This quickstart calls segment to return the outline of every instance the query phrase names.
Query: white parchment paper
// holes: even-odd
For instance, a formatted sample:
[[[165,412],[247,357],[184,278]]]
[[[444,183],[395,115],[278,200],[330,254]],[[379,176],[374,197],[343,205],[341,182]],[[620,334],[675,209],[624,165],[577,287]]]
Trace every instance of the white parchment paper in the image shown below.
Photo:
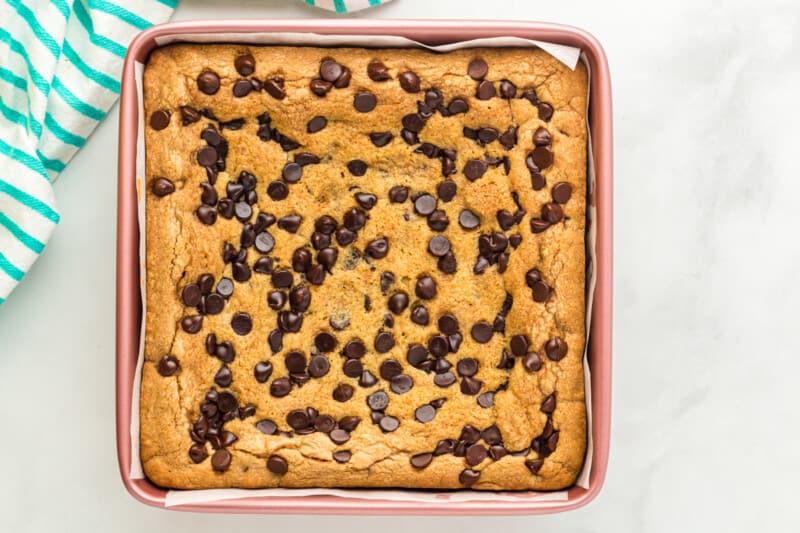
[[[410,48],[418,47],[440,52],[477,47],[539,47],[573,70],[581,59],[589,67],[579,49],[557,44],[514,37],[483,38],[435,46],[430,46],[399,36],[339,35],[288,33],[177,34],[158,37],[156,41],[159,46],[177,42],[224,43],[232,42],[274,45],[300,45],[330,47]],[[269,488],[254,489],[168,490],[165,503],[167,507],[188,504],[242,498],[262,497],[335,496],[347,498],[417,502],[517,501],[521,500],[562,501],[568,499],[567,491],[542,492],[528,491],[493,492],[468,490],[450,491],[433,491],[382,489],[328,489],[322,488],[300,489]],[[595,268],[596,229],[594,222],[596,215],[591,197],[594,189],[595,173],[590,141],[588,151],[587,253],[587,280],[586,321],[587,341],[583,357],[588,437],[586,458],[575,484],[587,489],[592,460],[591,377],[587,358],[588,336],[596,277]],[[138,62],[135,66],[138,107],[136,178],[140,238],[139,257],[143,317],[146,316],[146,268],[145,165],[143,91],[143,78],[144,64]],[[145,478],[140,457],[140,402],[141,374],[144,358],[144,336],[145,324],[142,320],[138,357],[132,392],[130,437],[131,435],[131,479]]]

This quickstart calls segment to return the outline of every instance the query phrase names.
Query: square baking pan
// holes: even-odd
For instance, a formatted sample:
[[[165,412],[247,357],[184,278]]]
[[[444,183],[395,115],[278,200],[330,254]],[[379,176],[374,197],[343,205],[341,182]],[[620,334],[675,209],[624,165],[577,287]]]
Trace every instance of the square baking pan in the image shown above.
[[[131,44],[126,57],[122,79],[118,173],[116,397],[116,430],[118,461],[123,483],[132,496],[145,504],[165,508],[167,491],[145,479],[135,479],[131,472],[131,433],[132,399],[142,322],[141,291],[139,269],[139,231],[137,213],[136,167],[139,101],[135,71],[137,62],[144,63],[160,37],[187,35],[245,34],[283,32],[331,35],[395,35],[432,45],[482,38],[511,36],[580,48],[591,72],[589,125],[595,176],[591,204],[597,211],[593,221],[596,232],[596,281],[588,340],[588,361],[591,372],[591,417],[592,445],[588,450],[592,460],[587,489],[576,486],[567,489],[565,499],[549,500],[501,498],[477,501],[456,501],[445,497],[427,502],[353,498],[335,495],[301,496],[258,496],[170,506],[174,510],[239,513],[481,515],[546,514],[574,509],[589,503],[601,489],[607,469],[610,433],[612,332],[613,190],[612,110],[609,71],[603,48],[594,37],[581,29],[548,23],[528,22],[428,20],[245,20],[176,22],[153,27],[139,34]]]

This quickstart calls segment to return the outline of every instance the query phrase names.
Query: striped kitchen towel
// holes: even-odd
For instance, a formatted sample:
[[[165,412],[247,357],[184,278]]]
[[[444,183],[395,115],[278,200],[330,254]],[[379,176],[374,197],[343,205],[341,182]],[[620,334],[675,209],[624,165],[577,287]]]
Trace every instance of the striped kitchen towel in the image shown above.
[[[52,183],[119,97],[122,63],[128,44],[139,31],[169,18],[179,0],[0,0],[0,305],[4,301],[41,253],[59,219]],[[385,3],[390,0],[304,0],[308,4],[340,12],[354,11]]]

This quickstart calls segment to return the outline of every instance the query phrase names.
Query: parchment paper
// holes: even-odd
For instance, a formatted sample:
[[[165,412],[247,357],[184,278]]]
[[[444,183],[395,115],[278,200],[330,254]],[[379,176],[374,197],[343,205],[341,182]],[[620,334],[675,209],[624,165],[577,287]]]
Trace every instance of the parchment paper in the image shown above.
[[[589,67],[579,49],[557,44],[512,37],[483,38],[435,46],[430,46],[399,36],[325,35],[309,33],[229,33],[225,34],[177,34],[158,37],[155,42],[160,46],[176,42],[234,42],[276,45],[300,45],[330,47],[346,46],[380,48],[390,47],[397,48],[419,47],[439,52],[478,47],[539,47],[573,70],[581,59]],[[466,490],[450,491],[432,491],[384,489],[328,489],[322,488],[300,489],[270,488],[254,489],[168,490],[165,503],[167,507],[193,503],[255,497],[290,497],[320,495],[373,500],[386,500],[416,502],[516,501],[521,500],[562,501],[567,499],[567,490],[548,492],[522,491],[499,492]],[[583,357],[588,436],[586,458],[576,482],[577,486],[587,488],[592,459],[591,377],[587,358],[588,336],[596,277],[595,268],[596,229],[594,223],[596,210],[591,199],[595,182],[594,164],[589,140],[588,152],[587,251],[586,329],[587,339]],[[144,64],[136,62],[135,71],[138,100],[138,114],[136,176],[140,238],[139,255],[143,317],[146,316],[146,259],[145,242],[146,228],[145,205],[145,156],[144,143],[143,78]],[[140,456],[140,428],[139,421],[141,374],[144,358],[144,338],[145,326],[144,319],[141,328],[138,359],[132,392],[131,425],[131,479],[145,478]]]

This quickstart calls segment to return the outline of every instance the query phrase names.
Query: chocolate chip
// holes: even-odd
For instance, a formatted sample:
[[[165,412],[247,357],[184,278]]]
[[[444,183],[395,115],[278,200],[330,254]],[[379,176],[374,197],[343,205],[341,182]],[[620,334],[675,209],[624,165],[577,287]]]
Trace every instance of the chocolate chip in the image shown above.
[[[476,58],[471,61],[468,66],[467,71],[468,75],[472,78],[476,80],[481,80],[487,75],[488,71],[488,65],[484,60],[480,58]]]
[[[459,215],[459,224],[462,228],[466,230],[470,230],[478,228],[480,224],[480,219],[475,213],[468,209],[463,209]]]
[[[238,313],[233,316],[231,322],[231,326],[234,332],[239,335],[242,336],[249,334],[252,329],[252,320],[248,313]]]
[[[205,94],[212,95],[218,91],[220,86],[220,78],[215,72],[207,71],[200,74],[197,79],[198,89]]]
[[[203,324],[203,317],[199,315],[193,315],[181,318],[181,328],[187,333],[197,333],[200,329]]]
[[[339,77],[334,83],[334,87],[339,88],[339,89],[348,87],[352,77],[352,72],[346,67],[342,67],[342,73]]]
[[[391,332],[381,332],[376,335],[374,343],[374,347],[377,352],[381,353],[385,353],[389,351],[395,345],[395,341],[393,336]]]
[[[414,201],[414,208],[417,213],[423,216],[427,216],[433,213],[436,208],[437,202],[436,198],[429,194],[423,193],[417,197]]]
[[[553,162],[553,153],[545,146],[537,146],[530,155],[535,165],[541,170],[549,167]]]
[[[516,145],[518,140],[517,135],[517,127],[511,126],[502,134],[498,138],[501,145],[508,150],[512,148]],[[508,173],[508,170],[505,171]]]
[[[389,398],[386,392],[382,390],[380,390],[370,394],[367,398],[367,403],[370,408],[375,411],[381,411],[385,410],[388,406],[389,402]]]
[[[401,138],[409,145],[414,145],[419,143],[418,135],[414,132],[404,128],[401,131]]]
[[[418,279],[415,286],[415,293],[419,298],[428,300],[434,298],[437,292],[437,287],[435,281],[429,276],[425,275]]]
[[[210,315],[218,314],[223,310],[225,302],[221,295],[217,294],[211,294],[206,297],[205,304],[205,312]]]
[[[466,358],[461,360],[457,364],[457,370],[459,375],[463,377],[469,377],[473,376],[477,373],[478,367],[478,361],[473,358]]]
[[[273,78],[264,81],[263,86],[264,90],[274,98],[280,100],[285,99],[286,93],[284,87],[284,80],[281,78]]]
[[[189,455],[192,461],[196,464],[198,464],[202,462],[208,457],[208,453],[205,445],[201,444],[193,444],[189,450]]]
[[[282,332],[278,329],[274,329],[276,330],[272,330],[268,336],[268,343],[272,352],[275,353],[279,352],[282,348]]]
[[[159,110],[152,113],[150,117],[149,124],[151,128],[158,131],[165,129],[169,125],[170,119],[170,113],[165,110]]]
[[[322,79],[329,82],[334,82],[343,74],[343,67],[333,59],[325,59],[320,63],[319,73]]]
[[[290,183],[295,183],[299,181],[302,176],[303,171],[302,166],[295,162],[290,162],[285,165],[282,171],[282,177],[285,182]]]
[[[386,66],[381,62],[377,60],[373,60],[368,64],[367,69],[367,73],[369,78],[374,81],[379,82],[386,81],[391,79]]]
[[[531,372],[535,372],[541,369],[542,361],[539,355],[535,352],[530,352],[525,355],[523,362],[523,366],[527,371]]]
[[[542,220],[552,224],[559,222],[563,219],[563,211],[559,204],[553,203],[548,203],[544,205],[543,204],[541,213],[542,215]]]
[[[569,183],[563,182],[559,182],[553,186],[552,191],[552,196],[555,202],[559,204],[564,204],[568,202],[571,196],[572,192],[572,187]]]
[[[434,376],[434,384],[440,387],[444,388],[448,387],[452,385],[456,382],[456,376],[451,372],[448,371],[443,373],[439,373]]]
[[[218,386],[223,387],[228,387],[232,382],[232,374],[230,370],[227,366],[223,365],[218,371],[214,377],[214,381]]]
[[[365,209],[369,210],[373,208],[377,202],[377,198],[374,194],[368,193],[356,193],[355,198],[359,205]]]
[[[405,91],[411,93],[416,93],[420,91],[420,80],[418,76],[414,72],[410,71],[402,72],[398,77],[401,88]]]
[[[195,109],[189,106],[180,106],[180,112],[182,120],[182,125],[185,126],[196,122],[200,120],[201,116],[199,112]]]
[[[539,281],[534,283],[532,289],[532,294],[533,300],[540,303],[548,300],[551,293],[551,289],[549,285],[543,281]]]
[[[235,97],[243,97],[248,95],[252,91],[253,87],[250,81],[246,79],[242,79],[235,82],[233,86],[232,92]]]
[[[264,253],[269,253],[274,248],[275,242],[274,237],[270,233],[266,231],[262,231],[256,235],[254,243],[255,247],[259,252]]]
[[[311,134],[320,131],[326,127],[327,123],[327,119],[323,116],[318,115],[312,118],[307,124],[307,132]]]
[[[356,378],[361,377],[363,370],[363,365],[359,359],[349,359],[344,362],[343,368],[343,372],[347,377]]]
[[[411,344],[407,352],[407,360],[412,366],[417,367],[423,362],[427,360],[427,350],[422,346],[418,344]]]
[[[447,110],[450,115],[455,115],[468,112],[469,106],[465,100],[461,98],[455,98],[448,104]]]
[[[358,384],[363,387],[368,388],[373,386],[378,382],[377,377],[370,372],[365,369],[359,379]]]
[[[273,181],[268,185],[267,192],[270,198],[275,201],[279,201],[285,199],[288,195],[288,187],[285,182],[278,180],[280,181]]]
[[[216,149],[212,146],[204,146],[197,151],[196,156],[197,162],[202,166],[211,166],[216,164],[218,157],[218,153]]]
[[[511,99],[515,97],[517,92],[517,88],[511,81],[503,79],[500,84],[500,93],[503,99]]]
[[[342,450],[340,451],[336,451],[332,453],[332,457],[336,462],[341,464],[346,463],[350,460],[351,456],[351,452],[346,450]]]
[[[552,143],[552,139],[551,135],[548,130],[542,127],[538,127],[535,131],[533,135],[533,141],[536,146],[547,146]]]
[[[483,408],[491,408],[494,404],[494,392],[489,391],[479,395],[477,401],[478,405]]]
[[[400,375],[402,372],[402,367],[399,362],[393,359],[390,359],[383,362],[380,366],[380,374],[383,379],[390,380],[396,376]]]
[[[302,325],[303,319],[303,315],[293,312],[284,312],[286,311],[278,313],[278,327],[283,332],[295,332],[299,331]]]
[[[478,480],[481,474],[480,471],[476,471],[471,469],[464,469],[459,475],[459,482],[463,485],[468,487],[474,485]]]
[[[272,364],[268,362],[260,362],[255,365],[254,370],[254,375],[256,379],[259,383],[263,383],[267,381],[272,374],[273,368]]]
[[[392,203],[402,203],[406,201],[408,197],[408,188],[404,186],[393,186],[389,191],[389,198]]]
[[[437,193],[440,199],[444,202],[448,202],[452,201],[455,196],[457,191],[457,187],[455,182],[451,180],[444,180],[438,185],[437,189]]]
[[[214,349],[211,353],[224,362],[229,363],[233,361],[235,357],[235,351],[232,344],[228,341],[223,341],[214,347]]]
[[[288,462],[282,457],[277,455],[273,455],[268,458],[267,463],[267,469],[271,472],[278,475],[282,475],[288,473]]]
[[[461,382],[460,389],[463,394],[472,396],[478,394],[483,384],[480,380],[475,379],[471,377],[464,377]]]
[[[289,426],[296,430],[299,430],[308,427],[311,423],[308,414],[303,410],[294,410],[288,413],[286,417],[286,420]]]
[[[238,73],[243,76],[250,76],[254,72],[255,68],[255,58],[250,54],[248,53],[237,56],[234,62],[234,65]]]
[[[178,359],[171,355],[164,355],[159,361],[157,367],[158,373],[164,377],[168,377],[173,375],[179,371],[180,367]]]
[[[486,343],[490,341],[492,337],[494,332],[492,326],[488,323],[484,321],[480,321],[473,325],[471,329],[471,334],[474,340],[480,343]]]
[[[302,217],[297,214],[290,214],[285,216],[278,219],[277,223],[277,227],[290,233],[296,233],[298,230],[302,222]]]
[[[496,94],[496,90],[493,84],[489,81],[481,81],[478,86],[476,93],[476,97],[481,100],[487,100],[493,98]]]
[[[516,222],[514,215],[508,211],[504,209],[498,211],[496,215],[499,226],[505,231],[509,230]]]
[[[289,296],[290,306],[294,312],[301,313],[308,309],[311,299],[311,295],[309,289],[306,287],[296,287],[290,290]]]
[[[442,257],[450,251],[450,243],[448,239],[443,236],[439,235],[433,237],[429,242],[428,249],[430,253],[436,257]]]
[[[478,139],[483,145],[493,142],[498,139],[499,133],[495,128],[485,127],[480,129],[477,134]]]
[[[335,264],[338,258],[338,250],[334,248],[326,247],[319,251],[317,255],[317,260],[320,265],[326,270],[330,272],[332,268]]]
[[[335,444],[340,445],[346,443],[350,438],[350,434],[346,431],[340,428],[332,430],[329,435],[330,438]]]
[[[404,116],[401,121],[403,128],[414,133],[418,133],[424,128],[425,124],[425,120],[417,113],[412,113]]]
[[[448,227],[449,223],[449,218],[444,210],[437,209],[427,217],[427,223],[431,230],[436,231],[444,231]]]
[[[336,387],[333,392],[333,397],[336,401],[341,402],[345,402],[351,399],[353,395],[354,391],[353,387],[351,385],[343,383],[339,383]]]
[[[324,96],[332,89],[333,85],[331,82],[326,81],[322,79],[312,79],[309,85],[311,91],[316,95],[321,97]]]
[[[347,167],[351,175],[358,177],[365,175],[367,168],[367,164],[361,160],[355,159],[348,162]]]
[[[388,253],[389,247],[388,241],[385,237],[381,237],[372,241],[366,246],[365,250],[365,254],[370,257],[377,259],[385,258]]]
[[[547,103],[542,102],[538,104],[537,108],[540,119],[546,122],[550,121],[554,112],[553,107]]]
[[[520,357],[525,355],[528,351],[529,347],[529,341],[526,335],[513,335],[510,340],[510,347],[513,354]]]
[[[427,308],[421,305],[417,305],[412,308],[411,315],[411,319],[415,324],[426,326],[429,322],[429,314]]]
[[[391,296],[388,301],[388,307],[393,314],[399,315],[408,307],[409,303],[409,299],[408,295],[404,292],[398,292]]]
[[[338,245],[345,246],[352,243],[355,239],[356,235],[354,231],[344,227],[340,227],[342,228],[337,229],[335,235]]]
[[[487,169],[487,165],[484,161],[480,160],[473,159],[466,162],[464,168],[464,173],[467,178],[471,181],[475,181],[480,178],[484,175]]]
[[[480,444],[476,443],[468,447],[465,454],[466,462],[471,466],[475,466],[479,464],[484,461],[487,457],[487,451],[485,447]]]
[[[535,172],[531,172],[531,186],[533,190],[540,190],[544,188],[546,184],[546,181],[543,175],[537,171]]]
[[[230,466],[231,462],[231,455],[226,449],[220,449],[215,451],[211,458],[212,467],[215,471],[219,472],[223,472],[227,470]]]
[[[393,134],[388,131],[384,132],[374,132],[369,134],[369,137],[372,143],[377,147],[381,147],[385,146],[390,143],[393,138]]]
[[[271,276],[271,280],[274,287],[279,288],[286,288],[291,287],[293,282],[293,278],[292,273],[288,270],[284,269],[280,269],[272,272]]]
[[[330,368],[330,364],[328,359],[322,355],[318,355],[311,358],[309,365],[309,373],[312,377],[317,378],[325,376],[328,372]]]
[[[545,349],[548,358],[554,361],[559,361],[564,358],[567,354],[567,345],[565,341],[559,337],[551,338],[546,344]]]
[[[547,220],[533,219],[530,221],[531,233],[537,234],[542,232],[549,228],[551,224]]]
[[[410,462],[413,467],[418,469],[422,469],[428,466],[432,462],[433,454],[431,453],[422,453],[414,455],[410,458]]]
[[[522,236],[519,234],[514,234],[509,237],[509,243],[514,249],[518,248],[522,241]]]
[[[397,418],[388,415],[381,418],[379,425],[382,431],[386,433],[393,432],[399,428],[400,422]]]
[[[413,388],[413,381],[411,377],[405,374],[401,374],[391,378],[391,385],[390,383],[391,390],[397,394],[405,394]]]
[[[292,387],[291,383],[288,378],[279,378],[274,380],[270,386],[270,394],[275,397],[283,397],[289,394]]]
[[[175,191],[175,187],[172,181],[166,178],[156,178],[151,181],[151,190],[156,196],[161,197],[167,196]]]
[[[377,104],[377,100],[374,94],[367,92],[363,91],[357,93],[354,98],[353,103],[356,110],[362,113],[370,112],[375,108]]]

